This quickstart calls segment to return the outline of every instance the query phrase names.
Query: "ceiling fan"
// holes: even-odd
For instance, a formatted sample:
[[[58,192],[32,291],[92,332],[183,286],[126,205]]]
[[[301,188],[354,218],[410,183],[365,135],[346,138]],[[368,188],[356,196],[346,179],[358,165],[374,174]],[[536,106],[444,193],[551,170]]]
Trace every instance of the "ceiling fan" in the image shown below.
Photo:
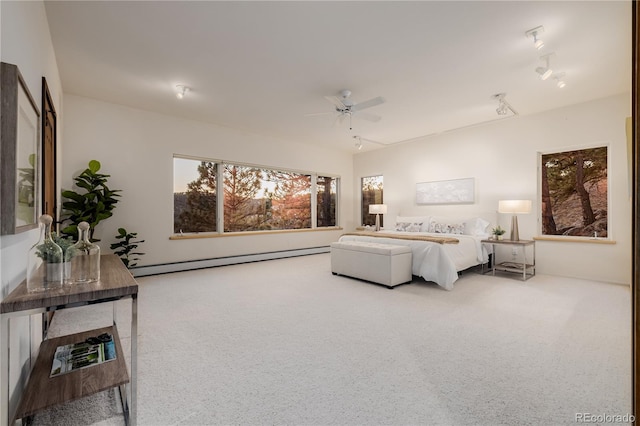
[[[328,101],[334,105],[335,109],[333,112],[329,112],[306,114],[308,116],[314,116],[338,113],[337,119],[341,122],[347,117],[349,118],[350,130],[352,130],[351,119],[355,114],[358,117],[374,122],[380,121],[381,117],[377,115],[361,111],[381,104],[385,102],[384,98],[380,97],[379,96],[362,102],[356,103],[350,98],[351,94],[351,91],[345,89],[340,92],[339,96],[324,96]]]

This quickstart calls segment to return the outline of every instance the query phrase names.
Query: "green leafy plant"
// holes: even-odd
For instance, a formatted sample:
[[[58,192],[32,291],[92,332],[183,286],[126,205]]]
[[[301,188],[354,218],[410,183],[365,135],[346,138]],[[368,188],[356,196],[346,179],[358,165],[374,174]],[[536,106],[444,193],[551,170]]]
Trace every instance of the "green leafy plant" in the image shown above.
[[[54,245],[50,241],[46,241],[37,247],[36,251],[36,255],[42,259],[47,263],[59,263],[63,262],[65,253],[70,250],[74,250],[73,248],[74,242],[70,239],[55,233],[52,233],[52,241],[62,249],[62,254],[56,250]]]
[[[498,225],[494,228],[492,230],[492,234],[498,236],[502,235],[506,233],[506,231]]]
[[[118,228],[118,234],[115,238],[122,241],[111,244],[110,247],[116,255],[118,255],[127,268],[130,268],[137,265],[136,261],[140,260],[138,256],[144,255],[145,253],[135,251],[138,247],[139,244],[144,243],[144,240],[133,241],[137,237],[137,233],[130,233],[124,228]]]
[[[93,238],[96,226],[102,221],[112,216],[118,199],[120,190],[111,190],[107,185],[107,179],[110,175],[98,173],[102,165],[96,160],[91,160],[84,171],[74,179],[76,186],[85,191],[82,193],[70,190],[62,191],[62,197],[67,200],[62,203],[63,213],[63,218],[62,222],[64,226],[61,230],[61,234],[77,239],[78,233],[77,225],[84,220],[90,224],[89,235],[91,242],[100,241]]]

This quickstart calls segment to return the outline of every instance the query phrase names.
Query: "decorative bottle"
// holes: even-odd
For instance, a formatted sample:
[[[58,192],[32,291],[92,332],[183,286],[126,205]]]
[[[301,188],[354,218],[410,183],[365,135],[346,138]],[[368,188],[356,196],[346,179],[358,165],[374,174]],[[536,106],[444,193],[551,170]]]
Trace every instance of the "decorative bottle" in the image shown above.
[[[40,227],[40,239],[29,251],[27,266],[27,291],[32,292],[45,291],[51,289],[60,288],[63,283],[63,250],[53,240],[51,234],[51,230],[53,219],[50,215],[45,215],[39,217]]]
[[[77,243],[67,249],[65,256],[65,261],[70,270],[69,278],[67,282],[70,284],[77,284],[95,282],[99,281],[100,277],[100,247],[89,240],[89,231],[90,225],[86,222],[80,222],[78,225],[79,238]]]

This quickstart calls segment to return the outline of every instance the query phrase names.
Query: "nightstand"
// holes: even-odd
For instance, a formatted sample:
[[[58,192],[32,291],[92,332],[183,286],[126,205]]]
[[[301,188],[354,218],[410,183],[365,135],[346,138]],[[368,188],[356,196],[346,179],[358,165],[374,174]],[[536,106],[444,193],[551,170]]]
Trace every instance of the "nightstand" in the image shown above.
[[[525,281],[535,275],[535,241],[531,240],[520,240],[516,241],[508,240],[482,240],[481,243],[492,245],[493,258],[491,270],[494,276],[496,271],[502,271],[517,274],[522,277],[522,280]],[[513,248],[523,248],[517,252],[521,252],[521,258],[513,261],[507,261],[499,262],[497,258],[496,246],[505,246]],[[532,254],[531,258],[527,259],[527,247],[531,247]]]

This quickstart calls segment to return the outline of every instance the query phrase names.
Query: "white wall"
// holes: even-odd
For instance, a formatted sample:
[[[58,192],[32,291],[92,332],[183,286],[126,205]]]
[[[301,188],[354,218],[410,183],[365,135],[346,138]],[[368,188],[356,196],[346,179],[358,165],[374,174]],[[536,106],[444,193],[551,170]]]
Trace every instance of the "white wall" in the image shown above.
[[[139,262],[140,266],[227,256],[326,246],[341,234],[340,230],[181,240],[168,240],[173,233],[173,155],[176,154],[278,167],[340,176],[343,182],[340,197],[342,226],[353,228],[352,154],[269,138],[214,125],[172,117],[66,94],[64,131],[65,141],[62,157],[63,188],[71,188],[74,177],[85,168],[91,159],[101,161],[103,173],[110,174],[110,188],[123,190],[121,200],[114,211],[114,216],[98,225],[95,237],[102,240],[100,244],[104,252],[108,251],[109,244],[116,241],[117,229],[122,226],[146,241],[141,248],[146,253]]]
[[[573,277],[627,284],[631,283],[631,204],[629,194],[625,118],[631,115],[629,93],[596,101],[524,117],[517,117],[495,123],[402,144],[371,152],[356,154],[354,161],[354,192],[358,189],[360,177],[380,174],[384,175],[384,200],[389,210],[385,223],[392,224],[396,215],[451,215],[462,218],[472,213],[495,212],[498,224],[506,229],[510,229],[510,216],[497,214],[498,199],[534,199],[534,214],[519,216],[520,239],[530,239],[539,234],[538,217],[539,206],[538,187],[538,153],[561,150],[598,143],[609,144],[610,224],[610,235],[617,243],[613,245],[541,241],[536,242],[536,273]],[[470,177],[475,178],[476,200],[473,205],[424,206],[415,204],[415,183]],[[354,220],[358,220],[359,199],[355,201]]]
[[[1,42],[0,57],[2,61],[17,65],[38,107],[42,104],[41,88],[41,77],[46,77],[59,119],[62,120],[62,93],[61,84],[43,3],[36,1],[0,1],[0,38]],[[38,335],[41,331],[39,317],[31,318],[31,328],[34,338],[29,338],[29,318],[14,319],[11,324],[11,374],[8,378],[5,371],[0,371],[0,384],[5,387],[8,379],[11,385],[12,403],[14,407],[19,392],[14,392],[23,385],[30,349],[34,351],[38,349]],[[20,234],[0,237],[0,257],[1,297],[3,298],[25,278],[27,253],[30,247],[37,241],[39,234],[38,229]]]

